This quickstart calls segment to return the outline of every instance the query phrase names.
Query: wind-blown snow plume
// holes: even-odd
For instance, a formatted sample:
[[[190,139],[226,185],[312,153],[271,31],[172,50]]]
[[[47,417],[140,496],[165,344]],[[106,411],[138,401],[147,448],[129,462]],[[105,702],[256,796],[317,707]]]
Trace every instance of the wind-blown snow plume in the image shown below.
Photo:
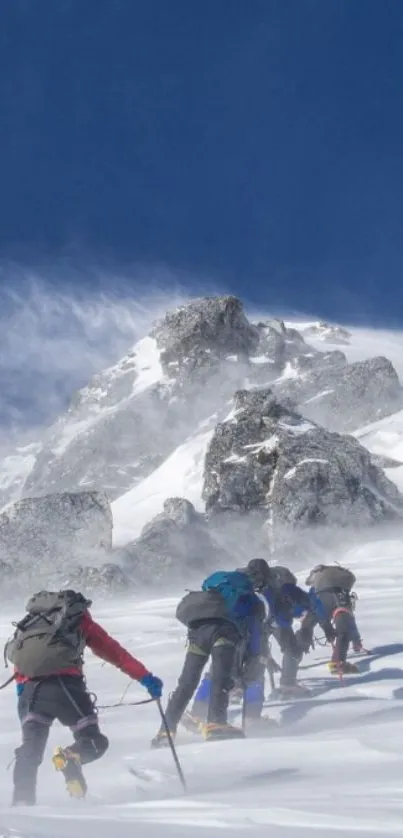
[[[0,412],[0,427],[5,440],[49,423],[66,407],[74,390],[87,384],[90,377],[119,359],[137,340],[148,332],[153,322],[169,307],[187,299],[187,294],[171,275],[155,274],[144,280],[138,272],[133,278],[101,274],[90,285],[86,284],[86,274],[74,275],[69,271],[66,281],[44,278],[37,273],[20,272],[14,268],[2,267],[0,271],[0,382],[2,397]]]

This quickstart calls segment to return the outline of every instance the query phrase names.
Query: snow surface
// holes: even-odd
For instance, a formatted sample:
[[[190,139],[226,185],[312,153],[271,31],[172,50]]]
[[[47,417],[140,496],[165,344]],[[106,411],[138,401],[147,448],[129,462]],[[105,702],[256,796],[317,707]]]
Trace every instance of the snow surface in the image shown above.
[[[27,445],[18,447],[12,454],[7,455],[1,462],[0,477],[0,493],[12,489],[10,503],[19,498],[21,490],[25,482],[35,463],[36,457],[39,453],[42,447],[41,443],[31,443]]]
[[[136,343],[135,350],[135,367],[137,376],[133,388],[133,395],[137,395],[163,379],[164,375],[160,360],[160,351],[157,346],[156,340],[148,336]]]
[[[317,666],[301,670],[301,677],[318,690],[316,697],[281,706],[267,706],[266,712],[280,721],[280,727],[265,738],[223,743],[206,743],[184,731],[177,736],[178,751],[188,783],[188,795],[182,794],[169,751],[150,751],[149,742],[159,724],[155,705],[100,710],[101,726],[112,744],[103,759],[85,769],[90,791],[85,803],[68,800],[60,777],[53,773],[50,761],[51,746],[68,743],[69,737],[56,724],[51,733],[51,742],[40,774],[39,805],[34,809],[10,809],[11,775],[5,771],[0,790],[0,834],[16,838],[83,838],[90,833],[98,838],[131,838],[134,834],[148,838],[216,838],[233,833],[274,838],[344,836],[402,836],[403,824],[403,791],[401,745],[403,736],[403,644],[401,640],[401,601],[403,593],[402,541],[383,539],[364,548],[355,548],[339,558],[355,571],[359,596],[357,616],[365,644],[378,650],[373,658],[361,659],[359,676],[346,677],[342,683],[330,677],[325,665],[330,650],[319,647],[303,663],[317,662]],[[184,632],[173,616],[177,598],[112,604],[93,611],[94,617],[165,680],[165,695],[173,688],[184,654]],[[88,685],[97,693],[99,705],[118,703],[128,683],[125,676],[88,653],[87,666]],[[14,690],[10,686],[0,697],[0,757],[4,767],[11,761],[19,736]],[[144,698],[144,691],[134,682],[124,697],[125,702]],[[0,637],[8,636],[11,614],[1,612]],[[128,773],[129,766],[141,773],[141,780]]]
[[[191,502],[201,511],[203,509],[201,501],[204,461],[207,448],[213,433],[213,429],[199,431],[174,451],[155,471],[135,487],[112,503],[112,509],[114,525],[114,545],[118,546],[126,544],[137,537],[145,524],[162,511],[163,504],[167,497],[184,497]]]

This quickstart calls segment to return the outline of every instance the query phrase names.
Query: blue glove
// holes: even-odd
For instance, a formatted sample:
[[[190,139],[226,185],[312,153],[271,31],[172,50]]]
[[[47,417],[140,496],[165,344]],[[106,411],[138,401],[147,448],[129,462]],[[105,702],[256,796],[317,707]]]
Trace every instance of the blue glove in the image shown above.
[[[163,686],[162,680],[156,676],[150,673],[148,673],[140,679],[139,683],[147,689],[150,695],[153,699],[157,699],[161,698]]]

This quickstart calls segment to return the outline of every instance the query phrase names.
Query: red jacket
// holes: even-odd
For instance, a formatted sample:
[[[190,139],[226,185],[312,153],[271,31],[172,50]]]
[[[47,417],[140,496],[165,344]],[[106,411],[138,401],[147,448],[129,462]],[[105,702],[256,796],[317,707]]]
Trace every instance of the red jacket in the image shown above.
[[[116,667],[133,679],[139,680],[149,672],[142,663],[135,658],[114,639],[98,624],[94,621],[87,611],[83,616],[80,628],[85,638],[87,646],[100,658]],[[82,670],[78,667],[57,671],[53,675],[69,675],[78,676],[82,675]],[[30,679],[16,672],[16,679],[17,683],[22,683]]]

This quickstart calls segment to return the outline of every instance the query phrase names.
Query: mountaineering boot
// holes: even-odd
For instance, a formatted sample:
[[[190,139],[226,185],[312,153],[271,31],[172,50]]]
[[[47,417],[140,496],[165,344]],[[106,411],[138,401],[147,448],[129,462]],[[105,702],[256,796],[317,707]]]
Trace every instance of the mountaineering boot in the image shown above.
[[[87,790],[87,785],[82,772],[80,756],[67,748],[62,748],[60,745],[55,751],[52,760],[55,769],[62,772],[64,776],[67,790],[72,798],[81,798],[85,797]]]
[[[331,674],[338,675],[359,674],[360,671],[357,665],[350,663],[346,661],[344,662],[330,661],[328,664],[328,668]]]
[[[202,725],[202,730],[203,738],[207,741],[223,740],[237,738],[244,738],[245,734],[242,729],[229,724],[206,723]]]
[[[151,748],[156,749],[160,748],[169,747],[169,740],[167,734],[165,730],[160,730],[157,734],[151,741]],[[175,733],[171,732],[172,739],[176,738],[175,737]]]

